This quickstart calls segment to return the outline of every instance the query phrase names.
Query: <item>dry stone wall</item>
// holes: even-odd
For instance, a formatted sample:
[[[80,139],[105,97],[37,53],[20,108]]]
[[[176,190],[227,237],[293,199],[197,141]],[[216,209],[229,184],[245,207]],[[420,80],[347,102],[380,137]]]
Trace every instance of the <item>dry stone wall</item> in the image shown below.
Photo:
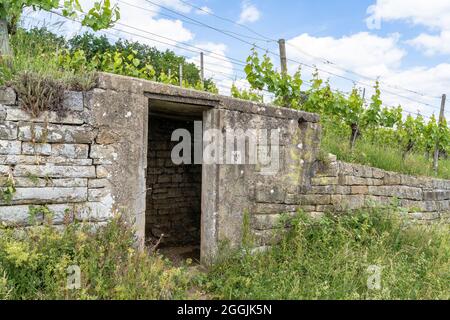
[[[101,166],[111,163],[114,157],[114,151],[107,145],[97,143],[99,130],[90,124],[90,113],[87,107],[87,95],[81,92],[67,92],[64,103],[67,114],[61,117],[54,112],[44,112],[35,119],[19,107],[17,97],[12,88],[0,89],[0,191],[0,222],[7,225],[24,227],[30,224],[30,213],[34,207],[35,220],[42,221],[46,212],[50,211],[53,215],[52,220],[55,225],[67,223],[75,220],[100,224],[111,218],[113,201],[109,182]],[[15,190],[8,199],[5,189],[13,184]]]
[[[272,230],[280,228],[280,212],[293,217],[300,209],[314,217],[319,217],[328,212],[346,212],[371,206],[397,206],[403,208],[405,214],[410,217],[412,221],[423,223],[430,223],[438,221],[450,221],[450,181],[425,177],[416,177],[383,170],[362,165],[348,163],[337,161],[335,156],[331,155],[325,162],[317,162],[316,170],[312,177],[310,186],[295,196],[289,195],[275,186],[268,192],[272,194],[271,200],[267,196],[267,191],[257,190],[256,202],[252,210],[252,222],[253,232],[258,245],[267,246],[277,241]]]

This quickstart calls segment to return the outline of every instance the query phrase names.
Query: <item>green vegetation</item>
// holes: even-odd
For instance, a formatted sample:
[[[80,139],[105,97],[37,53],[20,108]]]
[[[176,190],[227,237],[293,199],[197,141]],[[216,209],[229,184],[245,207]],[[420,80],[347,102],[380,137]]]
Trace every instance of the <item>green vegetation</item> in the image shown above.
[[[122,218],[117,217],[106,226],[94,232],[93,227],[85,224],[67,224],[63,230],[50,226],[52,216],[46,206],[29,208],[36,224],[38,215],[48,216],[43,223],[23,230],[0,228],[0,299],[181,299],[202,296],[219,299],[450,299],[448,279],[450,275],[450,235],[446,226],[424,226],[408,223],[395,208],[370,209],[349,215],[327,216],[320,220],[313,220],[301,214],[290,223],[292,228],[279,244],[262,253],[251,253],[252,233],[246,233],[243,248],[235,251],[223,250],[218,263],[203,273],[195,272],[187,264],[176,268],[155,253],[137,251],[133,246],[134,238],[131,229]],[[81,288],[70,289],[73,266],[79,267],[81,278]],[[370,278],[377,269],[381,270],[379,288]],[[375,287],[367,287],[368,279]]]
[[[179,64],[183,65],[183,86],[217,93],[217,88],[210,78],[201,83],[200,78],[200,70],[192,63],[188,63],[184,57],[180,57],[170,50],[161,52],[154,48],[134,42],[120,40],[114,44],[109,43],[105,36],[98,37],[88,33],[74,38],[67,41],[44,29],[34,29],[30,30],[18,29],[15,34],[11,36],[11,42],[14,54],[12,61],[0,61],[0,85],[10,82],[21,83],[24,73],[36,75],[32,78],[41,77],[46,83],[49,78],[55,83],[65,88],[76,90],[88,90],[95,85],[95,72],[100,71],[141,78],[171,84],[179,84],[178,76],[171,70],[178,70]]]
[[[447,227],[416,226],[408,225],[393,208],[377,209],[375,208],[350,215],[334,216],[330,214],[318,221],[301,215],[293,221],[290,233],[280,244],[272,247],[267,252],[251,254],[249,249],[237,252],[213,266],[209,273],[201,277],[199,281],[213,297],[221,299],[449,299],[450,295],[448,279],[450,275],[450,237]],[[373,285],[372,277],[377,269],[381,270],[379,286],[368,287],[368,282]]]
[[[188,274],[184,268],[171,268],[169,263],[155,254],[136,251],[133,246],[134,236],[130,229],[119,216],[106,226],[95,232],[92,226],[77,224],[70,224],[62,231],[46,223],[19,231],[0,227],[0,299],[178,299],[186,297],[189,281]],[[81,289],[69,289],[68,284],[73,266],[80,267]],[[30,213],[35,219],[37,214],[48,214],[48,208],[41,206],[30,208]]]
[[[323,149],[337,155],[339,159],[375,166],[388,170],[421,175],[432,175],[436,174],[431,170],[432,155],[437,145],[440,152],[440,168],[437,176],[447,178],[450,168],[449,163],[445,160],[450,150],[450,130],[445,120],[438,122],[433,115],[427,123],[421,115],[414,118],[410,115],[405,118],[402,117],[402,107],[383,107],[379,82],[374,83],[375,92],[366,104],[361,93],[356,87],[348,95],[332,89],[329,83],[320,79],[318,72],[314,71],[308,90],[302,90],[304,82],[301,78],[300,68],[293,76],[278,73],[267,54],[261,59],[254,49],[247,61],[246,72],[248,81],[251,85],[251,91],[240,91],[234,87],[232,91],[232,95],[239,98],[257,101],[260,92],[265,89],[275,95],[274,104],[277,105],[320,114],[325,133]]]
[[[92,7],[86,14],[83,10],[78,0],[70,0],[66,1],[54,0],[0,0],[0,20],[5,20],[8,24],[8,29],[9,33],[14,33],[16,29],[24,8],[30,7],[35,10],[40,9],[48,11],[55,9],[62,8],[62,14],[66,17],[75,18],[82,14],[83,16],[81,22],[83,26],[86,26],[96,30],[106,29],[112,26],[120,17],[120,13],[118,7],[116,6],[111,7],[110,0],[95,1]]]

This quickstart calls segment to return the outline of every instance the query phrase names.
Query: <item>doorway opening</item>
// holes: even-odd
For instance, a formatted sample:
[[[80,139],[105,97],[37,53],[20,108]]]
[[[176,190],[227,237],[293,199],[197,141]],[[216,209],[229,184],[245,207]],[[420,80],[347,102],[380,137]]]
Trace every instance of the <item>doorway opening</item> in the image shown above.
[[[202,121],[202,110],[190,110],[189,115],[180,111],[175,104],[170,104],[150,101],[150,110],[148,124],[147,179],[146,212],[146,239],[150,246],[156,246],[158,251],[176,263],[190,259],[194,262],[200,262],[201,227],[202,175],[202,164],[194,164],[194,121]],[[174,164],[171,155],[173,148],[181,141],[171,141],[172,133],[178,129],[185,129],[190,133],[191,141],[191,163]],[[179,104],[185,108],[187,106]],[[168,104],[171,108],[167,109]]]

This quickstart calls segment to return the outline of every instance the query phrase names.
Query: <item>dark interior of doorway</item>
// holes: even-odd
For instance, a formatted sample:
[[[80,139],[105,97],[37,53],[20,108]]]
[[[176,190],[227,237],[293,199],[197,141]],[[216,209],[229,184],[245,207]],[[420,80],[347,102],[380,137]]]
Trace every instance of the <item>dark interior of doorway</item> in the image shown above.
[[[191,143],[194,143],[194,120],[202,120],[189,118],[156,115],[150,114],[149,119],[147,179],[146,218],[146,237],[150,246],[157,246],[158,251],[176,263],[188,259],[198,263],[200,256],[200,234],[201,212],[201,188],[202,166],[194,163],[192,158],[191,164],[174,164],[171,158],[171,151],[178,141],[171,142],[172,132],[177,129],[187,129],[191,135]]]

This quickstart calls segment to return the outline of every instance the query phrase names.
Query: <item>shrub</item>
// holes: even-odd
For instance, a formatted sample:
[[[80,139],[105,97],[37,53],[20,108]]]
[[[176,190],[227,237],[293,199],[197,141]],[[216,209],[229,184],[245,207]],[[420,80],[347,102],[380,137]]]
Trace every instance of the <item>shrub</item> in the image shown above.
[[[157,255],[139,251],[134,248],[134,239],[132,230],[120,217],[116,217],[111,223],[97,230],[85,224],[69,224],[63,231],[49,225],[34,226],[20,232],[3,228],[0,240],[0,299],[157,299],[184,298],[188,283],[188,278],[183,268],[171,268],[168,262]],[[79,266],[81,273],[81,288],[72,290],[67,286],[68,276],[71,266]]]
[[[274,246],[265,253],[251,254],[248,250],[236,252],[229,258],[221,261],[210,269],[210,273],[198,279],[199,283],[218,298],[233,299],[450,299],[448,281],[450,274],[450,237],[447,226],[422,226],[408,224],[394,209],[370,209],[350,215],[335,216],[329,215],[320,220],[314,220],[301,214],[293,222],[293,226],[288,236],[278,245]],[[367,284],[373,269],[381,268],[381,290],[370,290]]]

